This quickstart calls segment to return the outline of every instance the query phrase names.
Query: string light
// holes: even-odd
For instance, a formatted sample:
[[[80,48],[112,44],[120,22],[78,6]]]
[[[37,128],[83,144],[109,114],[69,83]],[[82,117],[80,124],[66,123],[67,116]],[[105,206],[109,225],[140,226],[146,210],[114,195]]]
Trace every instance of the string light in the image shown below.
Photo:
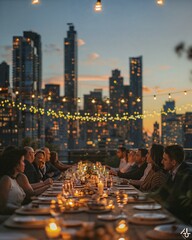
[[[127,112],[122,114],[123,115],[117,114],[114,116],[108,113],[109,114],[103,113],[105,114],[95,114],[91,116],[90,113],[87,113],[81,114],[78,112],[71,114],[70,112],[66,113],[62,111],[58,111],[51,109],[51,108],[47,110],[33,106],[30,106],[25,104],[19,103],[15,104],[15,102],[10,100],[5,99],[7,100],[1,100],[0,102],[0,106],[4,108],[11,108],[9,107],[15,108],[21,111],[29,111],[34,114],[46,115],[49,117],[58,118],[62,118],[65,120],[78,120],[82,122],[94,121],[94,122],[123,121],[137,120],[138,119],[153,118],[157,116],[163,115],[167,115],[170,113],[174,113],[178,112],[185,111],[188,109],[192,110],[192,104],[188,104],[180,106],[181,107],[176,107],[172,110],[173,109],[169,109],[166,111],[161,110],[161,112],[154,111],[152,112],[144,111],[144,114],[140,114],[137,112],[134,113],[134,115],[129,115]]]
[[[156,0],[157,5],[162,6],[164,5],[165,1],[163,0]]]
[[[97,0],[97,1],[94,7],[95,12],[101,12],[102,11],[102,7],[101,0]]]
[[[40,4],[40,0],[32,0],[32,5],[39,5]]]

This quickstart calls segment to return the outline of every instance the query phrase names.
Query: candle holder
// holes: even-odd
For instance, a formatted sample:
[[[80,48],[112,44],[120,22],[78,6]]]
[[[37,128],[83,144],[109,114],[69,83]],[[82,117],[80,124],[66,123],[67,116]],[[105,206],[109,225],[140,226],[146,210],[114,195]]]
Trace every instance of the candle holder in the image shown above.
[[[124,234],[128,231],[129,227],[127,221],[124,219],[122,219],[118,221],[116,225],[116,229],[115,227],[116,231],[117,232],[121,234]]]
[[[46,224],[45,229],[46,234],[49,239],[54,239],[59,237],[61,233],[61,228],[59,224],[59,221],[56,220],[52,218],[48,220]]]

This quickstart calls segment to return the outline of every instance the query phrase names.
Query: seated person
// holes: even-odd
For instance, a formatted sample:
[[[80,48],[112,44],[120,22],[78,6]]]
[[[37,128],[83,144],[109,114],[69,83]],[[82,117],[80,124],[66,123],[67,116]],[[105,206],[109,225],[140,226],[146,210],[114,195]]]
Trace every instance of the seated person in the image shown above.
[[[50,157],[50,161],[54,167],[56,167],[58,170],[63,171],[67,170],[70,166],[71,168],[71,165],[69,165],[65,164],[60,161],[59,161],[58,157],[58,153],[54,151],[51,151]]]
[[[163,157],[164,148],[162,145],[158,144],[153,144],[149,151],[148,155],[147,156],[147,163],[151,165],[152,167],[151,169],[143,180],[141,178],[140,183],[140,190],[145,192],[154,191],[158,189],[163,184],[164,184],[167,178],[167,176],[164,170],[163,169],[162,161]]]
[[[131,171],[123,173],[120,171],[118,171],[118,176],[122,178],[137,180],[141,178],[143,176],[145,168],[147,167],[146,158],[148,152],[147,149],[139,148],[136,153],[135,161],[136,165],[135,166]]]
[[[191,168],[184,160],[184,151],[182,146],[176,145],[171,145],[166,147],[164,151],[162,163],[164,167],[164,170],[169,171],[169,176],[165,184],[164,184],[155,192],[150,195],[152,197],[171,212],[174,215],[182,220],[183,222],[191,224],[192,214],[192,207],[191,203],[192,199],[190,199],[190,195],[192,188],[192,172]],[[187,201],[190,204],[186,204]]]
[[[126,168],[128,163],[127,158],[127,152],[125,147],[119,147],[117,150],[116,154],[119,160],[120,160],[119,163],[119,167],[117,168],[109,168],[111,169],[110,173],[116,175],[117,175],[117,171],[120,170],[123,172],[125,171],[124,169]]]
[[[43,169],[42,168],[42,172],[43,174],[45,179],[48,178],[58,179],[60,177],[61,173],[61,171],[54,166],[50,161],[50,152],[49,148],[45,147],[42,147],[44,148],[40,148],[44,151],[45,155],[45,165]]]
[[[24,171],[25,164],[24,163],[24,151],[16,149],[15,150],[11,150],[6,152],[1,156],[0,167],[0,212],[4,214],[10,214],[14,212],[15,210],[21,206],[24,200],[26,195],[24,191],[19,185],[16,180],[17,176],[19,173]]]

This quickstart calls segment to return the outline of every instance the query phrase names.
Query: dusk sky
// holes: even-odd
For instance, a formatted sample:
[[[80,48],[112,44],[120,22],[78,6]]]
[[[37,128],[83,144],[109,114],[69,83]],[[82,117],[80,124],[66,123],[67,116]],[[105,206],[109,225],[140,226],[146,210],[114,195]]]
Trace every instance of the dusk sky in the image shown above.
[[[191,28],[192,18],[192,0],[165,0],[165,5],[161,7],[157,6],[154,0],[102,0],[103,8],[102,13],[96,13],[92,10],[96,0],[41,0],[41,4],[37,6],[31,5],[31,0],[0,0],[0,62],[6,61],[11,65],[12,53],[12,36],[22,36],[24,31],[30,30],[36,32],[41,35],[42,40],[43,58],[43,84],[48,83],[54,83],[61,84],[61,95],[63,95],[63,87],[64,83],[63,76],[64,68],[63,43],[68,28],[67,23],[73,23],[78,34],[78,96],[82,98],[83,94],[87,94],[95,88],[103,88],[103,96],[109,96],[108,89],[109,79],[112,70],[118,68],[121,72],[124,79],[124,84],[129,84],[129,57],[143,56],[143,102],[144,110],[150,113],[154,111],[160,112],[162,106],[168,98],[168,93],[181,91],[192,89],[192,75],[190,75],[192,68],[192,61],[188,60],[185,54],[178,58],[174,50],[175,46],[182,42],[188,47],[192,45],[192,32]],[[192,111],[192,108],[184,109],[187,103],[191,103],[192,90],[185,97],[183,93],[173,94],[173,97],[176,101],[176,106],[181,107],[181,112]],[[156,120],[160,121],[157,116],[145,118],[144,123],[145,130],[152,130],[152,125]],[[155,102],[153,99],[153,94],[157,94],[157,99]],[[167,94],[158,96],[158,94],[167,93]],[[12,66],[10,72],[11,77]]]

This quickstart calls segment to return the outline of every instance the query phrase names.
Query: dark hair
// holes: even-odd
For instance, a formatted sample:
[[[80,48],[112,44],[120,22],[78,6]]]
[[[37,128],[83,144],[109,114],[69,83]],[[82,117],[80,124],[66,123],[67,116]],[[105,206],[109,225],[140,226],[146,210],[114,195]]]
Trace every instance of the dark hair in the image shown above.
[[[152,166],[154,171],[159,171],[157,170],[163,169],[163,166],[161,162],[162,162],[163,157],[164,149],[163,145],[159,144],[152,144],[150,151],[150,154],[153,162],[153,166]]]
[[[22,156],[24,156],[26,151],[23,149],[12,149],[14,150],[7,151],[2,154],[0,164],[0,176],[7,175],[11,177],[13,176],[15,167],[17,167],[20,162]]]
[[[180,164],[184,159],[184,150],[182,146],[178,145],[172,145],[165,147],[165,148],[164,152],[168,155],[171,160],[175,160],[176,162]]]
[[[57,154],[59,154],[55,151],[51,151],[50,156],[50,162],[53,163],[55,162]]]
[[[10,146],[5,147],[3,150],[2,154],[4,154],[13,150],[17,149],[17,147],[13,145],[8,145]]]
[[[123,152],[126,152],[126,148],[124,147],[118,147],[118,151],[119,150]]]
[[[144,148],[140,148],[138,149],[141,153],[141,157],[145,157],[147,155],[148,151],[148,150]]]

